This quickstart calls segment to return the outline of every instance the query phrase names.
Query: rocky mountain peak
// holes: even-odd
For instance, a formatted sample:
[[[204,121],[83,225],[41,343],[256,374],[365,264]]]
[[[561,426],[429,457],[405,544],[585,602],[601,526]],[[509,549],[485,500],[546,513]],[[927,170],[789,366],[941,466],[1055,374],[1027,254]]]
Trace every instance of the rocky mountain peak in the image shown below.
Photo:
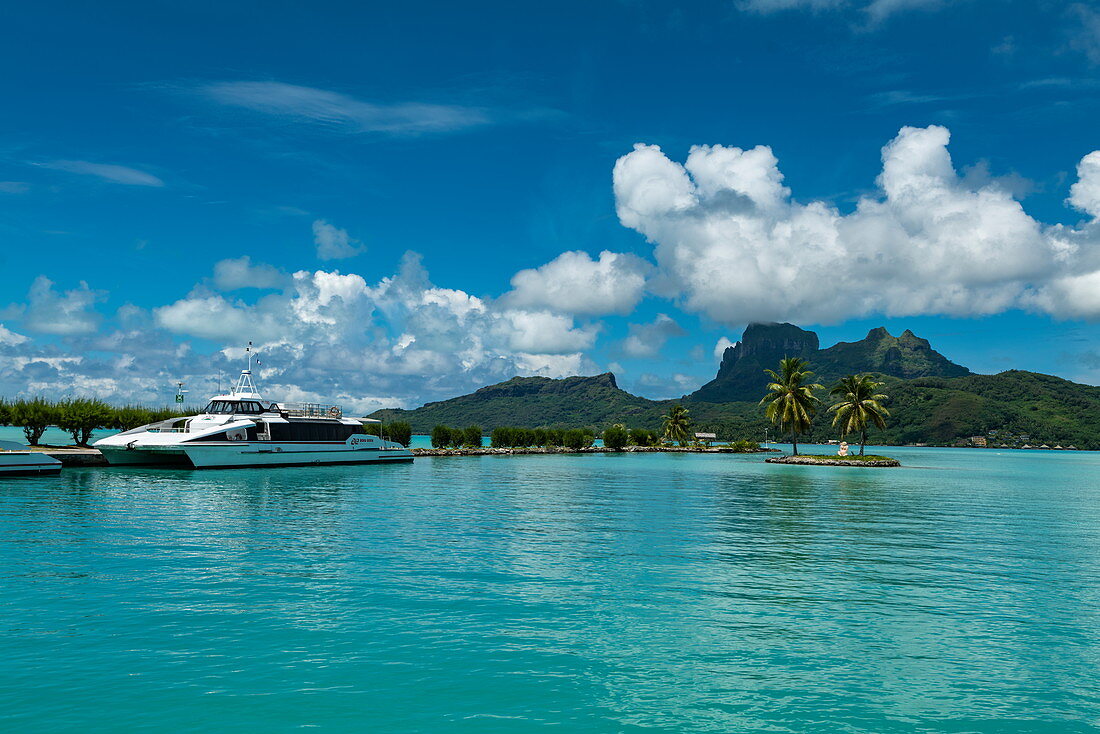
[[[819,344],[816,333],[802,329],[789,323],[751,323],[745,330],[740,341],[724,351],[722,363],[722,367],[731,368],[744,360],[779,359],[785,356],[802,356],[817,351]]]
[[[687,398],[691,400],[715,402],[758,400],[763,393],[766,382],[763,372],[765,368],[773,369],[782,357],[802,357],[809,361],[818,381],[825,385],[847,374],[870,372],[908,379],[916,377],[954,377],[970,374],[966,368],[953,363],[932,348],[928,341],[906,329],[900,337],[893,337],[884,326],[871,329],[863,340],[852,342],[843,342],[822,350],[816,333],[785,323],[758,323],[747,326],[740,342],[725,350],[716,378]]]

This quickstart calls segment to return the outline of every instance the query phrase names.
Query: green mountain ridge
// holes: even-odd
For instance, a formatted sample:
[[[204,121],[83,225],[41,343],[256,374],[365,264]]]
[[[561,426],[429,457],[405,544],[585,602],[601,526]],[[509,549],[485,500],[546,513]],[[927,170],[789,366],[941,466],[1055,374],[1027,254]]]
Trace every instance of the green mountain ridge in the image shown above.
[[[985,436],[991,445],[1048,444],[1100,450],[1100,387],[1079,384],[1054,376],[1014,370],[992,375],[977,375],[945,358],[908,330],[896,338],[876,328],[861,342],[842,343],[824,350],[818,349],[815,334],[794,327],[745,333],[750,346],[735,362],[745,365],[775,356],[776,350],[803,348],[822,363],[810,362],[824,385],[846,372],[874,372],[884,383],[891,415],[886,430],[872,432],[871,441],[892,444],[919,443],[947,445],[971,436]],[[762,367],[755,377],[744,365],[731,371],[724,354],[725,386],[733,385],[751,398],[740,400],[702,400],[706,386],[681,400],[648,400],[620,389],[612,373],[556,379],[541,377],[517,377],[463,396],[427,404],[414,410],[380,410],[371,416],[385,421],[408,420],[417,433],[427,433],[437,424],[456,426],[479,425],[486,433],[496,426],[592,427],[598,431],[614,423],[657,429],[670,404],[685,402],[696,430],[715,431],[721,440],[746,439],[763,440],[765,428],[775,438],[775,430],[764,418],[757,401],[764,393],[767,380]],[[822,408],[807,439],[819,441],[837,437],[829,416]]]
[[[609,372],[594,376],[578,376],[556,379],[541,377],[515,377],[507,381],[482,388],[471,394],[442,401],[432,402],[414,410],[388,409],[378,411],[369,416],[386,421],[403,420],[411,423],[415,432],[428,432],[436,424],[455,426],[480,425],[486,432],[497,426],[519,426],[523,427],[556,426],[560,427],[601,426],[609,422],[625,422],[635,427],[647,424],[660,414],[664,403],[636,396],[618,388],[614,375]]]

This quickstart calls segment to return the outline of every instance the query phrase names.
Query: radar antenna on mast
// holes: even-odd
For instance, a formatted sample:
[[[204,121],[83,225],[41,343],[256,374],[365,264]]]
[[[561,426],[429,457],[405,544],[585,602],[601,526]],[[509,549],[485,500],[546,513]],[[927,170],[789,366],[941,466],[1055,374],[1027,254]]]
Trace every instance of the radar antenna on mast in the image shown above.
[[[260,395],[254,385],[252,378],[252,362],[253,358],[252,343],[250,340],[246,348],[247,368],[242,371],[237,383],[230,394],[240,397],[247,397],[259,399]]]

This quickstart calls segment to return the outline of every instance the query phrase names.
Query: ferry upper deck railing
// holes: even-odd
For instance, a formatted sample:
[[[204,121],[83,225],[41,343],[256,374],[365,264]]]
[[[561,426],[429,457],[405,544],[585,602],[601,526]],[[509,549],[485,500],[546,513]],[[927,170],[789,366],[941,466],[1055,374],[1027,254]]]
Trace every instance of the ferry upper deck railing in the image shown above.
[[[342,416],[342,410],[339,405],[318,403],[277,403],[279,410],[289,416],[300,417],[325,418],[338,418]]]

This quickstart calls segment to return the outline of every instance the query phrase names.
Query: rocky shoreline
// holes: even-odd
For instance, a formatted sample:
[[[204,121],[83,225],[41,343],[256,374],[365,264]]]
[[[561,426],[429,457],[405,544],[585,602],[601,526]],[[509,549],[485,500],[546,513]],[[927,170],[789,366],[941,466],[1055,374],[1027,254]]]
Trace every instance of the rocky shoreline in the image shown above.
[[[857,458],[804,456],[783,456],[781,457],[773,457],[765,459],[766,463],[781,464],[827,466],[868,467],[898,467],[902,465],[895,459],[884,457],[861,459]]]
[[[779,453],[779,449],[759,449],[755,451],[736,451],[727,447],[647,447],[631,446],[618,451],[602,447],[591,447],[579,449],[569,449],[561,447],[513,448],[451,448],[445,449],[423,448],[415,448],[409,449],[415,456],[484,456],[586,454],[613,453],[726,453]],[[61,461],[64,466],[84,467],[101,466],[108,466],[108,462],[96,448],[58,447],[32,447],[32,451],[39,451]]]
[[[708,453],[712,454],[723,453],[727,454],[770,453],[778,453],[779,449],[760,449],[753,451],[739,451],[725,447],[652,447],[630,446],[619,450],[602,447],[590,447],[578,449],[572,449],[561,447],[495,448],[491,447],[473,448],[414,448],[409,450],[416,456],[477,456],[536,455],[618,453]]]

